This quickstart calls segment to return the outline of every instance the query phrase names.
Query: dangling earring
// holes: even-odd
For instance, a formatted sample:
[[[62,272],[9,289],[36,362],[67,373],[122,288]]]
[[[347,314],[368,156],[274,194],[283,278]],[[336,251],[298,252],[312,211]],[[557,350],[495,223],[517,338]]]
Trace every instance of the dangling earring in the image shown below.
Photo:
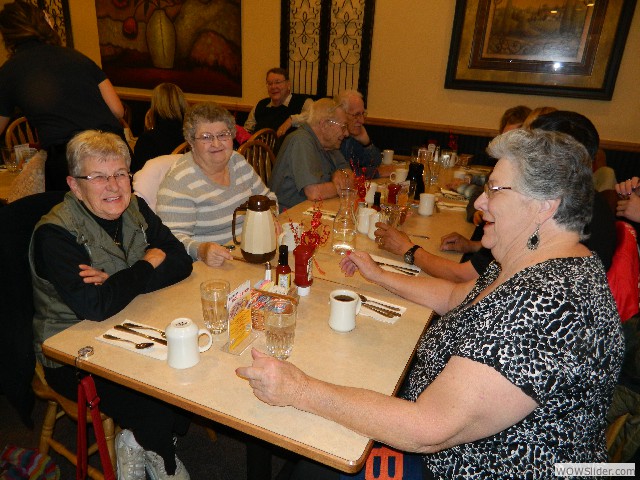
[[[539,231],[539,226],[541,225],[537,225],[535,230],[533,234],[529,237],[526,245],[528,249],[532,251],[536,250],[539,246],[540,242]]]

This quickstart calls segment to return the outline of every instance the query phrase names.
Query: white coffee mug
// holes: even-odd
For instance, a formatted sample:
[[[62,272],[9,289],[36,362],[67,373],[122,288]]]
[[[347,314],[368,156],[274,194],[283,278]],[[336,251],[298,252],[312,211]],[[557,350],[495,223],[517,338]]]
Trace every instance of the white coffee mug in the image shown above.
[[[375,224],[380,221],[380,213],[377,212],[372,214],[369,217],[369,224],[368,237],[372,240],[376,241],[375,232],[377,228]]]
[[[368,233],[370,221],[370,216],[377,211],[372,208],[365,207],[360,209],[358,212],[357,223],[357,231],[366,235]]]
[[[340,289],[341,290],[335,290],[330,293],[330,313],[329,324],[332,329],[339,332],[348,332],[354,329],[356,325],[355,319],[361,308],[361,301],[359,296],[353,291]]]
[[[389,149],[385,149],[382,153],[382,164],[389,165],[393,163],[394,150]]]
[[[408,169],[406,168],[399,168],[390,174],[390,179],[392,183],[400,183],[405,181],[407,177],[408,173]]]
[[[300,223],[290,222],[282,225],[283,230],[278,239],[278,245],[287,245],[289,253],[293,252],[293,251],[297,245],[296,242],[296,236],[299,240],[302,233],[302,229]]]
[[[199,362],[200,353],[209,349],[212,344],[212,335],[207,329],[198,329],[197,325],[189,318],[177,318],[170,323],[166,328],[165,332],[167,340],[168,353],[167,358],[169,366],[178,369],[184,369],[189,368],[195,365]],[[201,335],[207,335],[208,341],[204,346],[199,346],[198,340]]]
[[[418,210],[418,213],[423,216],[429,216],[433,214],[435,201],[435,195],[428,193],[420,193],[420,198]]]

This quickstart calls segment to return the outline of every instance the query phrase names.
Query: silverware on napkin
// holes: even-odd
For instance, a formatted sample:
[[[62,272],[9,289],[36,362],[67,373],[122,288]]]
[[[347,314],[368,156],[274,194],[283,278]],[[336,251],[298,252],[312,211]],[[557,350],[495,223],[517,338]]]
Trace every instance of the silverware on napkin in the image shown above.
[[[368,304],[369,303],[362,303],[362,307],[368,308],[369,309],[375,312],[388,318],[400,317],[402,315],[398,312],[396,312],[383,308]]]
[[[376,263],[381,266],[386,266],[394,269],[402,273],[409,275],[418,275],[419,272],[417,270],[392,264],[390,264],[382,262],[377,261]]]
[[[123,325],[115,325],[113,328],[117,330],[123,331],[142,337],[153,341],[166,346],[167,344],[167,340],[159,338],[139,332],[131,328],[127,327]]]

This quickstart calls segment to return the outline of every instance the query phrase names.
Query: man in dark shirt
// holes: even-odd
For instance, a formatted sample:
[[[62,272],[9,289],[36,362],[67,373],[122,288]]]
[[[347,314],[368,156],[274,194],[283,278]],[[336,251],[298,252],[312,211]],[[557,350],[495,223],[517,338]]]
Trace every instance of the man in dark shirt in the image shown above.
[[[254,133],[264,128],[270,128],[276,131],[278,137],[283,137],[294,127],[298,127],[303,121],[302,113],[309,110],[313,102],[311,98],[305,95],[292,93],[288,73],[284,68],[272,68],[267,72],[266,79],[267,90],[269,96],[259,101],[249,114],[244,126],[247,131]]]

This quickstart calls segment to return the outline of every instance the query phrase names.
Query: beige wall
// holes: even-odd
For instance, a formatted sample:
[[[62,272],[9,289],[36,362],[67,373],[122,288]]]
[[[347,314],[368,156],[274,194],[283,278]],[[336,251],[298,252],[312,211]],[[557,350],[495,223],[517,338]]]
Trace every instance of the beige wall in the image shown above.
[[[376,117],[465,127],[496,128],[498,120],[504,109],[517,104],[525,104],[531,107],[549,105],[581,112],[593,120],[605,140],[640,143],[640,94],[637,86],[640,76],[640,7],[636,9],[620,69],[612,101],[603,101],[451,90],[443,88],[455,4],[453,0],[426,1],[422,0],[406,0],[401,3],[389,0],[377,0],[376,6],[368,107],[371,116]],[[243,45],[243,97],[213,97],[228,103],[250,106],[265,95],[264,74],[267,69],[279,64],[279,42],[280,0],[243,0],[242,5]],[[91,0],[70,0],[75,47],[98,62],[99,56],[94,4]],[[204,96],[192,96],[197,100]]]

